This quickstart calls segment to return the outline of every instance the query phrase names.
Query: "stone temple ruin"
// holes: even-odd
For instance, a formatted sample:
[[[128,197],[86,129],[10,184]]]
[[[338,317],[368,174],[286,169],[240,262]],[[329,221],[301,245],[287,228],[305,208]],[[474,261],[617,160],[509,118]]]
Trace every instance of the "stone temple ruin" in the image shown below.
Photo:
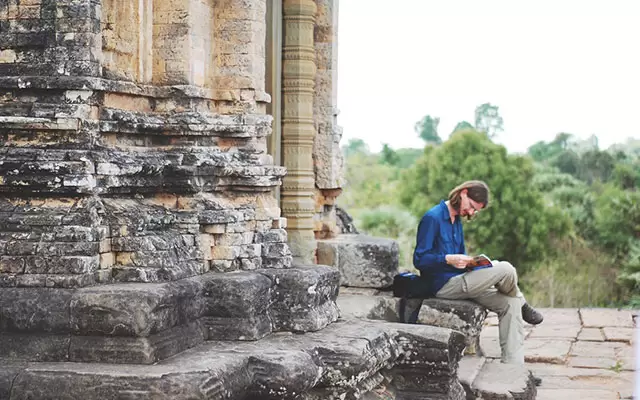
[[[451,312],[452,305],[436,302],[421,315],[431,326],[394,323],[397,318],[396,298],[375,297],[377,315],[347,312],[355,294],[345,293],[342,317],[338,299],[340,285],[380,290],[397,271],[397,248],[392,241],[341,234],[336,217],[336,199],[341,190],[340,129],[336,122],[337,0],[0,0],[0,321],[0,399],[463,399],[473,386],[462,386],[457,370],[464,350],[472,347],[485,313],[471,304]]]

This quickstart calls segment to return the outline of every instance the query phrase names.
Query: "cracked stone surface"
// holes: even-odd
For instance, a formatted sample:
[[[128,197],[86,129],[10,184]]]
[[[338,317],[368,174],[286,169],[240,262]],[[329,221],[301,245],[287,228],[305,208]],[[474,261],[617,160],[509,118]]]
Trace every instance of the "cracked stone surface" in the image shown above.
[[[546,319],[539,326],[526,326],[525,349],[526,367],[543,380],[535,399],[542,400],[561,400],[572,399],[589,400],[632,399],[635,369],[634,344],[634,317],[637,313],[630,310],[604,309],[587,308],[589,309],[540,309]],[[496,314],[490,313],[486,320],[481,336],[481,346],[488,359],[500,359],[500,350],[497,325],[498,321]]]
[[[316,400],[375,398],[375,392],[384,389],[384,382],[392,382],[399,398],[410,400],[424,399],[463,400],[464,395],[456,374],[464,343],[464,335],[449,329],[419,325],[398,324],[375,321],[349,321],[341,320],[320,331],[301,334],[279,333],[257,341],[213,341],[205,343],[152,365],[121,365],[98,363],[41,362],[31,363],[12,363],[0,359],[0,398],[13,400],[20,399],[61,400],[122,398],[133,399],[151,398],[176,399],[261,399],[266,400],[289,399]]]

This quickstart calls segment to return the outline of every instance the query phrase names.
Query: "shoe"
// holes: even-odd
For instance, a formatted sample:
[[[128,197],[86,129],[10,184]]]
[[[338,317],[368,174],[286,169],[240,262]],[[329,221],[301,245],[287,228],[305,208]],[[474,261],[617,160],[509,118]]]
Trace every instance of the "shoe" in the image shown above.
[[[542,314],[537,311],[533,308],[526,302],[522,307],[522,317],[524,321],[532,325],[540,324],[543,320]]]

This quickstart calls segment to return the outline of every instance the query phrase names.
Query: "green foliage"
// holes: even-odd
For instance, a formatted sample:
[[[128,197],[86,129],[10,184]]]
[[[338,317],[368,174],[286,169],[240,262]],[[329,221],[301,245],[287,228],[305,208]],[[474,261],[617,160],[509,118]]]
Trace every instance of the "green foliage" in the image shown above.
[[[623,298],[623,292],[612,285],[616,278],[616,265],[608,254],[590,246],[587,242],[580,239],[565,239],[554,241],[549,245],[554,247],[554,256],[541,259],[533,269],[521,279],[520,285],[529,302],[541,307],[583,307],[588,306],[597,307],[616,306]]]
[[[477,131],[486,133],[490,138],[494,138],[498,133],[503,131],[503,119],[500,115],[499,111],[499,107],[490,103],[485,103],[476,107],[475,112],[475,128]]]
[[[342,148],[344,156],[348,157],[355,154],[371,154],[368,146],[364,140],[360,139],[350,139],[346,145]]]
[[[581,159],[578,154],[571,150],[563,150],[549,159],[552,166],[556,167],[561,173],[569,174],[574,176],[578,176],[582,168]]]
[[[543,141],[538,141],[528,149],[528,154],[536,161],[547,161],[555,158],[568,149],[569,141],[572,137],[572,135],[568,133],[558,133],[552,142],[547,143]]]
[[[474,126],[470,123],[467,121],[462,121],[457,123],[452,132],[453,133],[460,132],[458,131],[474,130]]]
[[[555,172],[539,172],[534,175],[532,181],[536,189],[544,193],[549,193],[560,187],[571,187],[586,186],[581,182],[569,174],[553,171]]]
[[[385,205],[371,209],[362,211],[357,217],[359,224],[358,226],[369,233],[376,235],[384,234],[389,237],[397,237],[403,234],[414,234],[417,224],[417,219],[409,212],[396,206],[389,206]]]
[[[344,192],[340,197],[340,205],[347,210],[373,208],[382,205],[388,205],[397,203],[395,191],[400,172],[395,166],[387,164],[381,163],[378,155],[355,153],[346,158],[345,167],[345,179]]]
[[[611,252],[615,259],[620,260],[626,257],[630,253],[632,241],[640,237],[640,192],[626,191],[610,185],[597,199],[595,211],[595,227],[598,233],[598,243],[605,249]]]
[[[380,162],[384,164],[392,165],[396,165],[399,163],[400,159],[397,153],[391,148],[390,148],[388,144],[383,144],[383,146],[380,157]]]
[[[426,115],[418,122],[414,125],[414,129],[421,139],[425,141],[425,143],[430,144],[440,144],[442,141],[438,134],[438,127],[440,120],[438,117],[431,117],[430,115]]]
[[[402,148],[395,151],[398,157],[398,162],[396,166],[401,169],[405,169],[413,165],[419,158],[423,154],[423,149],[409,148]]]
[[[571,186],[567,185],[559,186],[553,189],[547,196],[551,203],[561,209],[572,220],[575,232],[578,237],[591,240],[596,238],[597,234],[595,226],[595,204],[597,195],[591,191],[587,185],[580,183],[580,184]]]
[[[446,199],[449,191],[465,180],[478,179],[487,182],[492,191],[491,206],[479,214],[475,221],[465,226],[465,235],[470,244],[470,253],[483,252],[497,259],[503,259],[526,268],[534,261],[549,254],[550,240],[567,236],[571,227],[569,219],[557,209],[545,205],[542,194],[532,189],[534,169],[529,159],[524,157],[508,155],[504,147],[493,143],[486,135],[478,132],[467,131],[456,133],[440,147],[425,150],[425,154],[408,173],[402,176],[400,201],[418,217],[442,199]]]
[[[612,175],[612,179],[615,185],[622,189],[627,190],[634,189],[640,186],[640,170],[629,164],[619,163],[615,165]]]
[[[640,293],[640,240],[636,238],[629,240],[629,252],[621,263],[622,271],[618,278],[618,281],[627,288],[636,293]]]
[[[578,172],[578,177],[585,182],[591,183],[595,181],[606,182],[610,179],[616,163],[614,157],[608,152],[596,150],[592,150],[584,153],[581,158],[580,163],[580,168]]]

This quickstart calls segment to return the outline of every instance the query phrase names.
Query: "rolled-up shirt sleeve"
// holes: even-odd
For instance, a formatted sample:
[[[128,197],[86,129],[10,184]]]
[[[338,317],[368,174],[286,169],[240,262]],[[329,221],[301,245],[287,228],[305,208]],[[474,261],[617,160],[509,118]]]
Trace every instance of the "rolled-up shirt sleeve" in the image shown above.
[[[435,218],[429,214],[425,214],[421,220],[418,227],[416,241],[416,246],[414,252],[413,262],[415,268],[421,271],[426,270],[433,266],[437,265],[446,264],[445,254],[435,247],[435,241],[436,236],[439,232],[439,225]]]

